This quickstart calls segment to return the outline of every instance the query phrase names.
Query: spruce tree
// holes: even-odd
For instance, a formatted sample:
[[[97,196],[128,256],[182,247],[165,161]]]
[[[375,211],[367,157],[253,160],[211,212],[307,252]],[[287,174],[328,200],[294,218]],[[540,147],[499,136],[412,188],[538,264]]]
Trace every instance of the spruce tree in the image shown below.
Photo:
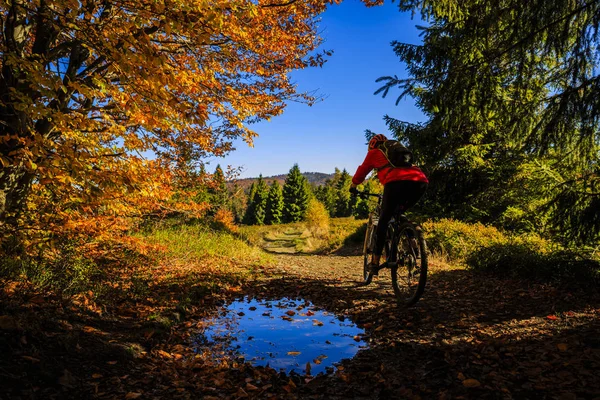
[[[283,214],[284,204],[283,192],[281,187],[277,181],[273,180],[270,186],[268,195],[267,200],[267,204],[266,209],[267,209],[265,221],[266,224],[277,224],[281,223],[282,218]]]
[[[254,201],[255,207],[254,206],[255,220],[255,224],[261,225],[265,224],[265,220],[267,211],[267,201],[269,189],[261,174],[258,179],[256,187],[256,193],[254,197]]]
[[[307,186],[305,182],[306,180],[302,175],[297,164],[295,164],[290,170],[283,187],[284,208],[283,215],[283,222],[294,222],[301,221],[304,217],[308,204],[309,195]]]
[[[400,139],[410,143],[413,151],[424,161],[432,179],[429,191],[436,204],[431,209],[443,215],[464,217],[491,222],[510,220],[513,227],[516,221],[509,215],[518,215],[537,224],[531,228],[540,231],[548,220],[562,236],[572,241],[595,243],[600,239],[600,141],[599,60],[600,38],[597,32],[600,3],[557,0],[524,2],[520,0],[507,0],[499,8],[497,2],[468,0],[443,0],[439,2],[400,1],[400,10],[421,11],[423,19],[430,23],[423,29],[423,45],[393,42],[394,51],[407,66],[409,76],[406,80],[391,76],[379,78],[385,84],[378,92],[385,96],[393,86],[401,89],[399,100],[405,96],[412,96],[429,120],[422,124],[412,124],[387,117],[387,123]]]
[[[325,184],[316,188],[314,192],[315,197],[324,205],[327,210],[330,217],[335,217],[335,190],[333,186],[332,180],[326,179]]]
[[[227,188],[224,174],[222,168],[218,164],[212,176],[212,181],[210,184],[209,192],[211,196],[210,202],[212,206],[216,208],[228,205],[229,199],[229,194]]]
[[[253,181],[250,187],[248,196],[247,201],[246,210],[243,219],[243,223],[247,225],[252,225],[256,224],[256,207],[255,200],[257,189],[256,191],[256,186]]]
[[[336,184],[335,217],[347,217],[352,215],[352,208],[354,201],[349,192],[349,189],[351,185],[351,177],[348,172],[344,169],[340,174],[337,180]]]

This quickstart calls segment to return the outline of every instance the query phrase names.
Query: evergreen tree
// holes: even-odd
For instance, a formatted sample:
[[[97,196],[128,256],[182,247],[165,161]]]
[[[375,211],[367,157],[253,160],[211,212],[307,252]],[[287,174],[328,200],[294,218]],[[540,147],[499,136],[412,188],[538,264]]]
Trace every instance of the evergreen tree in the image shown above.
[[[352,215],[352,207],[354,203],[355,199],[350,195],[349,190],[351,183],[351,177],[348,172],[344,169],[340,174],[336,181],[335,217],[347,217]]]
[[[255,199],[257,190],[256,186],[253,181],[250,187],[248,196],[246,210],[243,219],[243,223],[248,225],[252,225],[256,224],[256,208]]]
[[[231,209],[234,215],[235,221],[237,223],[241,223],[243,220],[245,212],[245,197],[246,197],[243,191],[240,187],[237,182],[235,182],[231,191],[230,205]]]
[[[308,206],[309,194],[307,189],[306,180],[302,175],[297,164],[295,164],[290,170],[283,187],[284,208],[283,215],[283,222],[294,222],[301,221],[304,217],[306,210]]]
[[[255,223],[259,225],[265,224],[265,220],[267,211],[267,202],[269,191],[269,189],[261,174],[257,182],[256,189],[256,193],[254,197],[254,201],[255,207],[254,206],[255,218]]]
[[[273,180],[270,186],[268,195],[267,200],[265,224],[277,224],[281,223],[282,218],[283,214],[284,204],[283,192],[281,187],[277,181]]]
[[[327,179],[324,185],[319,186],[314,190],[314,194],[317,199],[324,205],[327,210],[330,217],[335,217],[335,206],[336,202],[335,195],[335,190],[331,179]]]
[[[421,155],[431,178],[430,191],[440,213],[447,216],[457,214],[487,221],[507,221],[516,215],[538,224],[540,220],[535,214],[548,211],[549,221],[569,240],[594,243],[600,238],[600,100],[599,37],[597,33],[600,2],[581,3],[562,0],[523,2],[519,0],[505,1],[500,8],[495,1],[445,0],[438,2],[400,0],[400,10],[420,10],[424,19],[431,25],[423,29],[423,46],[394,42],[393,49],[407,66],[410,77],[406,80],[391,76],[379,78],[386,84],[378,91],[385,96],[392,87],[402,88],[401,97],[412,96],[429,120],[423,124],[410,124],[387,117],[387,123],[400,139],[409,143],[416,155]],[[525,192],[522,187],[533,189]]]
[[[229,194],[227,188],[224,174],[222,168],[218,164],[212,176],[212,182],[210,182],[209,190],[208,191],[211,196],[210,202],[214,209],[219,207],[227,206],[229,202]]]

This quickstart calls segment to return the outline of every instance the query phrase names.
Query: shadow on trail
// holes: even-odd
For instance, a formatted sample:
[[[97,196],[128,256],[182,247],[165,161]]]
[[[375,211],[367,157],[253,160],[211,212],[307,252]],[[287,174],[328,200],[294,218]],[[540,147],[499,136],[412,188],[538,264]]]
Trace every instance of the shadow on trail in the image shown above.
[[[442,270],[431,273],[424,297],[415,307],[407,308],[396,304],[389,281],[381,280],[366,286],[346,278],[327,278],[293,275],[265,276],[247,282],[242,290],[223,291],[208,284],[215,276],[169,277],[156,284],[125,289],[115,288],[107,295],[114,299],[116,308],[97,310],[83,300],[77,303],[48,298],[43,302],[26,301],[13,307],[7,298],[0,298],[0,315],[20,315],[15,327],[9,327],[6,318],[0,320],[0,383],[3,389],[0,399],[130,398],[185,399],[192,398],[311,399],[510,398],[593,398],[600,393],[600,339],[600,299],[597,295],[520,281],[506,280],[462,270]],[[302,297],[317,306],[349,317],[365,329],[368,348],[342,363],[335,373],[313,378],[282,375],[274,371],[234,362],[218,364],[196,354],[193,344],[196,323],[217,310],[221,303],[245,296],[259,298]],[[241,281],[238,276],[224,274],[222,279],[236,288]],[[133,298],[130,290],[140,291]]]
[[[592,398],[600,392],[600,379],[594,371],[600,366],[600,297],[585,291],[572,292],[547,285],[500,279],[463,270],[432,272],[424,298],[413,308],[396,305],[390,286],[386,291],[386,283],[364,286],[358,283],[329,279],[310,279],[290,276],[274,280],[254,296],[283,296],[304,298],[321,307],[350,316],[354,322],[365,328],[369,347],[353,358],[342,363],[344,369],[329,377],[320,377],[301,387],[301,393],[308,398],[328,399],[429,398],[465,396],[469,398],[574,398]]]

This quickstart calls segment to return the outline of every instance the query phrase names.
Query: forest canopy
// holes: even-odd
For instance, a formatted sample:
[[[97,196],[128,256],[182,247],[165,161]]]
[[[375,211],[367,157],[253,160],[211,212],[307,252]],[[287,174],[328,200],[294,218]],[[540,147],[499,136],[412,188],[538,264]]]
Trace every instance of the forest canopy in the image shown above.
[[[0,2],[0,17],[3,23],[0,48],[0,222],[4,235],[27,237],[43,231],[95,234],[127,228],[127,217],[175,209],[201,214],[207,205],[178,199],[174,194],[186,181],[188,172],[197,170],[208,155],[221,156],[232,149],[232,140],[240,138],[251,144],[255,134],[247,124],[279,115],[289,100],[311,102],[315,99],[306,93],[298,93],[287,75],[291,70],[322,65],[328,52],[315,50],[321,42],[317,32],[316,19],[330,1],[314,0],[284,2],[239,0],[216,1],[196,0],[127,0],[123,1],[14,0]]]

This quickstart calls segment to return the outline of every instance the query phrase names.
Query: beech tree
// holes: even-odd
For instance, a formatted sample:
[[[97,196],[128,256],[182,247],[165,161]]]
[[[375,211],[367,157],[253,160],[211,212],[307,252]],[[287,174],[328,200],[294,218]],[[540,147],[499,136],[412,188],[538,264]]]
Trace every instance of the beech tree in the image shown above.
[[[330,1],[320,0],[285,1],[263,0],[126,0],[122,1],[0,0],[0,16],[3,28],[0,44],[0,220],[4,230],[37,227],[59,231],[71,227],[75,229],[90,218],[112,218],[105,224],[87,224],[101,230],[122,216],[139,214],[170,198],[172,181],[182,172],[178,165],[200,161],[207,155],[222,155],[231,150],[233,138],[241,138],[250,144],[255,135],[246,122],[268,119],[281,113],[287,100],[311,102],[313,98],[297,91],[287,75],[292,70],[324,63],[324,54],[313,52],[319,44],[316,19]]]

